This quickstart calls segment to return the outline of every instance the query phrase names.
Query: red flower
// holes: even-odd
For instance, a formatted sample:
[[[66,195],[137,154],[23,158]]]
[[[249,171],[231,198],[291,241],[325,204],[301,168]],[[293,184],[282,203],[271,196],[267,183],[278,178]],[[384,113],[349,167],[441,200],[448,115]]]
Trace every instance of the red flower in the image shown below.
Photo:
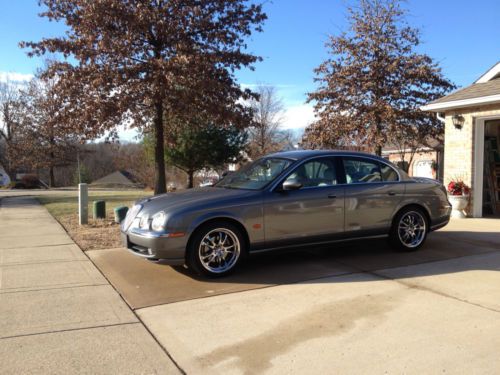
[[[447,189],[449,194],[452,195],[468,195],[470,191],[470,189],[463,181],[459,180],[460,181],[451,181],[448,185]]]

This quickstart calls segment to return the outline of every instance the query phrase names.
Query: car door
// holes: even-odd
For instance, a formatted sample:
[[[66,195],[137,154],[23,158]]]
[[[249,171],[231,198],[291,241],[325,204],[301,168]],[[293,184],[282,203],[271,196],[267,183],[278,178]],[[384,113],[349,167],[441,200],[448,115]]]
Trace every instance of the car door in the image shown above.
[[[360,236],[386,233],[390,228],[393,216],[404,196],[405,186],[400,180],[399,173],[389,165],[378,160],[364,157],[350,156],[341,158],[345,176],[345,225],[346,235],[352,235],[352,232],[359,232]]]
[[[338,170],[334,157],[320,157],[304,161],[292,171],[271,191],[267,192],[264,198],[264,215],[266,247],[276,247],[311,242],[324,241],[344,232],[344,186],[340,185],[337,178]],[[288,180],[297,180],[303,186],[296,190],[282,191],[282,183]]]

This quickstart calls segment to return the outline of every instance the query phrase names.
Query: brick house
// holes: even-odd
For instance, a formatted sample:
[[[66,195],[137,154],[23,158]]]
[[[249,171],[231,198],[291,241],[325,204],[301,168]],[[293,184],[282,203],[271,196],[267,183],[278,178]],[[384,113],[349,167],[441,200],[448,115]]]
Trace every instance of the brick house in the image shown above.
[[[432,139],[427,146],[423,146],[418,148],[415,153],[408,168],[408,174],[411,176],[432,178],[443,182],[443,146],[441,142]],[[408,163],[410,158],[410,150],[405,150],[405,155],[402,155],[401,150],[395,146],[388,145],[382,149],[382,156],[390,161],[394,164],[403,168],[403,162]],[[405,160],[403,161],[403,156]]]
[[[500,61],[472,84],[424,106],[421,110],[435,112],[437,116],[445,122],[444,163],[444,184],[459,177],[472,188],[471,197],[467,211],[470,216],[479,217],[490,215],[500,216],[500,66]]]

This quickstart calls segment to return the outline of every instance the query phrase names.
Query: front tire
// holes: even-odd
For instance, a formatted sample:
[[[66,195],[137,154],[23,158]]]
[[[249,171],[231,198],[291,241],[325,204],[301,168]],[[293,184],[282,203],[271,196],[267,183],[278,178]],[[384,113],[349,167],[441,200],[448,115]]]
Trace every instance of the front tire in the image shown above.
[[[423,210],[417,207],[408,207],[401,210],[395,217],[391,230],[389,240],[391,244],[395,249],[408,252],[417,250],[424,244],[429,230],[429,225],[427,217]]]
[[[195,232],[188,246],[187,263],[188,267],[201,275],[212,277],[222,277],[234,271],[240,263],[246,250],[246,244],[243,235],[238,227],[230,223],[224,222],[212,222],[202,227]]]

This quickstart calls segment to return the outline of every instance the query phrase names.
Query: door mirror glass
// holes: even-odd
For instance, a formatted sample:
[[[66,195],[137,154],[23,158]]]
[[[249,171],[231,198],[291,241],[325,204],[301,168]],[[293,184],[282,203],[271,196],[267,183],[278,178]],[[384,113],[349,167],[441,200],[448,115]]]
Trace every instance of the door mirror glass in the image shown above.
[[[283,182],[282,189],[285,191],[297,190],[301,188],[303,185],[296,179],[287,179],[287,180]]]

